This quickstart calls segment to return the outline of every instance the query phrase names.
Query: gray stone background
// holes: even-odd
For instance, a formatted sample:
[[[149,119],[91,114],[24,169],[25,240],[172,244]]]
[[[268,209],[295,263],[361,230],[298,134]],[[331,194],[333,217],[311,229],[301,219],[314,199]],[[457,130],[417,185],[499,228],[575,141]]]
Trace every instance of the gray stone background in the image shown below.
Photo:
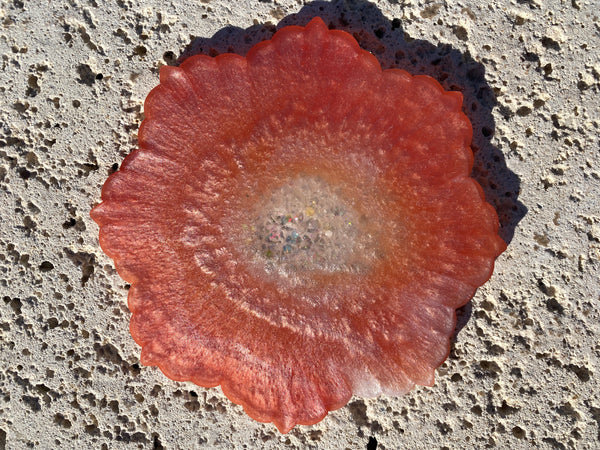
[[[3,0],[0,9],[0,448],[329,448],[333,449],[456,448],[600,448],[600,282],[600,156],[599,137],[600,25],[597,2],[584,0],[448,1],[403,0],[310,2],[291,0],[232,1],[152,0]],[[158,68],[195,53],[244,52],[283,25],[306,23],[318,14],[332,27],[348,31],[387,68],[396,67],[433,76],[448,89],[461,90],[465,96],[465,110],[474,125],[475,175],[498,212],[508,249],[498,260],[494,276],[459,313],[459,323],[450,357],[439,369],[435,387],[417,389],[402,398],[355,399],[314,426],[299,426],[282,436],[273,425],[254,422],[218,390],[168,380],[158,369],[139,365],[139,349],[128,333],[127,286],[98,246],[97,229],[88,212],[99,200],[102,183],[136,145],[136,133],[143,116],[143,98],[158,82]]]

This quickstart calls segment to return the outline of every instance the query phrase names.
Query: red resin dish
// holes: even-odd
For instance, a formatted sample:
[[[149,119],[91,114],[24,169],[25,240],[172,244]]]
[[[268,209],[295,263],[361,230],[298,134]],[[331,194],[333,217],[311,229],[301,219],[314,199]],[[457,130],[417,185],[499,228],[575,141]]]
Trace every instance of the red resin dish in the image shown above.
[[[171,380],[190,381],[205,387],[221,385],[224,393],[257,421],[272,422],[284,433],[297,424],[314,424],[355,396],[399,395],[418,385],[433,385],[435,370],[448,356],[458,306],[463,306],[492,274],[494,259],[507,247],[498,235],[498,217],[472,177],[471,124],[461,111],[462,94],[444,91],[433,78],[385,69],[347,33],[331,30],[317,17],[305,27],[289,26],[252,48],[246,57],[230,54],[191,57],[178,67],[161,67],[160,84],[147,96],[138,147],[104,184],[101,203],[90,214],[100,226],[100,246],[113,259],[120,275],[130,284],[131,335],[142,348],[141,363],[158,366]]]

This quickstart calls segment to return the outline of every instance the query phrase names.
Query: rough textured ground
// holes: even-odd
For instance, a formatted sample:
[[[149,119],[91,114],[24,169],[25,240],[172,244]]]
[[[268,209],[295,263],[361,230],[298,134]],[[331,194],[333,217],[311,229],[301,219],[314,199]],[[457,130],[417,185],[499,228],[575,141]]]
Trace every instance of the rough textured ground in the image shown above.
[[[292,0],[231,1],[13,0],[0,2],[0,360],[0,448],[54,448],[268,448],[598,448],[600,444],[600,199],[600,83],[599,16],[593,1],[528,0],[483,2],[387,1],[304,2]],[[156,369],[139,365],[139,350],[128,333],[127,287],[98,246],[97,227],[89,217],[89,209],[98,202],[103,181],[136,145],[136,131],[142,119],[142,99],[158,81],[158,67],[193,53],[244,52],[283,25],[306,23],[317,14],[333,27],[348,30],[386,66],[432,75],[448,88],[465,92],[465,109],[475,126],[476,176],[501,217],[502,237],[509,243],[490,282],[480,289],[471,304],[459,311],[459,328],[450,358],[439,370],[434,388],[419,388],[402,398],[355,399],[311,428],[300,426],[283,436],[272,426],[254,422],[216,390],[170,381]]]

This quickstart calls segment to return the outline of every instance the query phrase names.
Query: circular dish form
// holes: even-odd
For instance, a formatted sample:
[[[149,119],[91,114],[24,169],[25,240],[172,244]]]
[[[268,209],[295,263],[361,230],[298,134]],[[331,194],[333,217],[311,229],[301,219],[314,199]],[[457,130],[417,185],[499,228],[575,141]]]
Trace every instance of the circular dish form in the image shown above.
[[[142,348],[141,363],[158,366],[171,380],[188,380],[205,387],[221,385],[224,393],[257,421],[273,422],[282,433],[299,424],[316,424],[330,411],[344,406],[352,396],[401,395],[417,385],[433,385],[435,369],[447,358],[456,321],[455,313],[492,274],[494,260],[506,247],[498,235],[498,217],[469,173],[473,164],[471,124],[462,111],[462,94],[444,91],[436,80],[394,69],[386,70],[346,32],[329,30],[319,17],[305,27],[289,26],[252,48],[247,55],[192,56],[177,67],[162,66],[159,86],[152,90],[145,101],[145,118],[139,132],[139,146],[104,184],[101,203],[90,214],[100,226],[100,244],[130,286],[131,334]]]

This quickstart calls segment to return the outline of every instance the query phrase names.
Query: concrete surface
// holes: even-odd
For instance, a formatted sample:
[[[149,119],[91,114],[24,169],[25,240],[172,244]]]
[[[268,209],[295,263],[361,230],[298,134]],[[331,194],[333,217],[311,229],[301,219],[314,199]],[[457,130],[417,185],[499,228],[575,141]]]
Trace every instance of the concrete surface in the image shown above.
[[[0,1],[0,348],[0,449],[43,448],[381,448],[600,448],[600,199],[600,97],[600,25],[597,2],[581,0],[453,1],[444,2],[413,0],[310,2],[291,0],[232,1],[220,0],[114,0]],[[89,209],[99,201],[101,184],[136,145],[136,131],[143,117],[142,102],[149,90],[158,83],[158,67],[193,53],[244,52],[283,25],[305,23],[318,14],[331,26],[349,31],[386,66],[434,76],[447,88],[465,92],[465,109],[475,127],[476,177],[498,211],[508,249],[498,260],[494,276],[459,313],[459,327],[450,357],[439,370],[434,388],[419,388],[402,398],[355,399],[313,427],[300,426],[283,436],[272,425],[256,423],[218,390],[168,380],[158,369],[139,365],[139,350],[128,332],[127,288],[97,244],[97,227],[89,217]]]

